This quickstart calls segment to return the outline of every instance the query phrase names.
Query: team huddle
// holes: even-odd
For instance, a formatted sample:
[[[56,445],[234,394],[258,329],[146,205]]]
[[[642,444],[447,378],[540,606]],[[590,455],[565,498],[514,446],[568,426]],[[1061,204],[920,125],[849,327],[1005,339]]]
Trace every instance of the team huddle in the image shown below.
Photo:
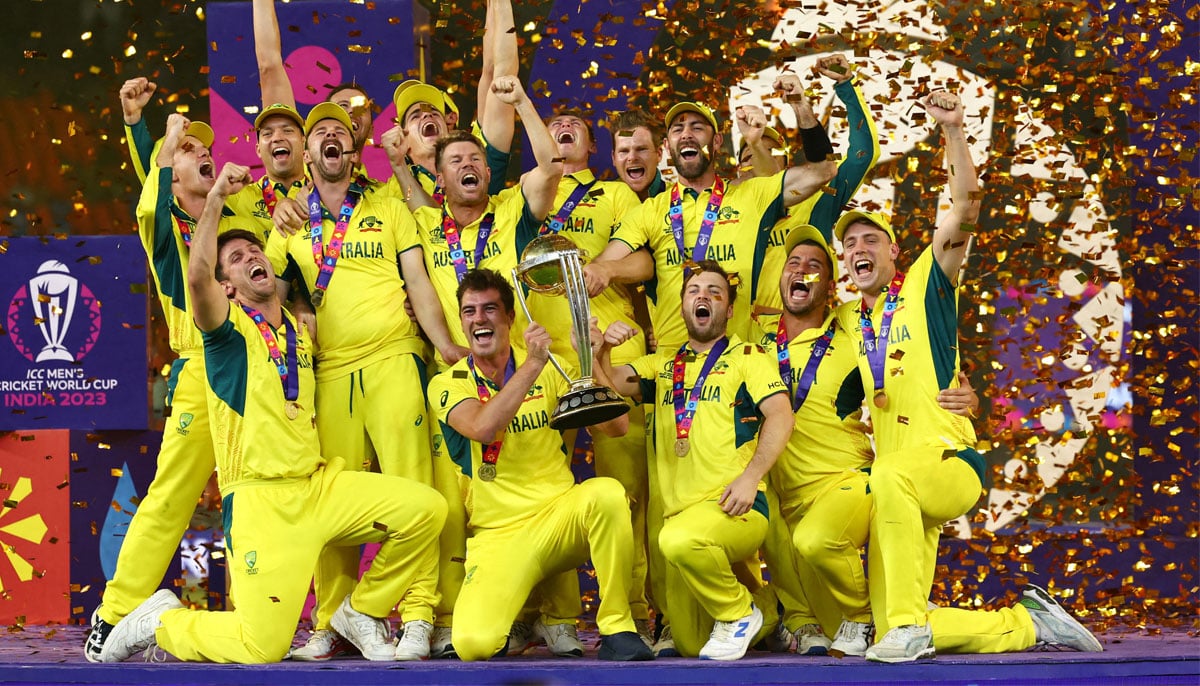
[[[940,127],[950,205],[941,211],[926,248],[904,269],[892,221],[852,200],[879,156],[878,136],[846,56],[820,59],[812,77],[829,80],[846,113],[849,135],[840,157],[810,105],[801,76],[785,71],[774,84],[798,122],[794,135],[773,128],[762,107],[740,106],[732,115],[741,141],[735,177],[718,173],[725,128],[712,108],[699,102],[677,102],[661,120],[634,109],[610,118],[616,180],[601,180],[589,164],[600,123],[581,110],[538,112],[519,79],[517,42],[510,0],[489,0],[475,122],[463,128],[451,94],[417,80],[395,88],[396,127],[372,131],[372,98],[353,83],[333,86],[326,100],[301,117],[284,66],[273,0],[252,0],[263,105],[254,121],[261,178],[239,164],[214,165],[212,128],[174,112],[157,142],[142,115],[157,86],[143,77],[127,81],[119,92],[133,167],[144,185],[135,214],[177,359],[169,381],[171,414],[192,416],[188,430],[165,429],[155,479],[136,511],[84,648],[88,661],[113,663],[162,650],[180,660],[238,663],[328,659],[359,654],[369,660],[492,659],[544,643],[553,655],[581,657],[579,565],[591,560],[598,584],[599,660],[634,661],[675,656],[734,661],[754,649],[905,662],[944,653],[1018,651],[1044,645],[1099,652],[1101,643],[1041,588],[1027,584],[1019,604],[992,612],[929,605],[941,526],[975,507],[987,472],[971,422],[979,401],[960,370],[957,333],[959,276],[982,197],[957,95],[945,90],[922,94],[918,102]],[[231,611],[186,609],[172,590],[157,590],[212,471],[221,490]],[[588,338],[573,335],[571,302],[512,281],[527,245],[553,233],[567,238],[591,259],[582,269],[592,316]],[[577,483],[570,463],[580,432],[552,428],[554,409],[580,371],[578,347],[590,352],[595,380],[626,398],[630,411],[588,427],[597,475]],[[506,188],[518,117],[535,164]],[[359,157],[377,134],[391,164],[390,179],[371,179]],[[311,635],[292,647],[310,584],[316,598]],[[836,302],[839,269],[857,290],[852,300]],[[360,579],[360,548],[381,545]],[[659,172],[664,147],[674,181]]]

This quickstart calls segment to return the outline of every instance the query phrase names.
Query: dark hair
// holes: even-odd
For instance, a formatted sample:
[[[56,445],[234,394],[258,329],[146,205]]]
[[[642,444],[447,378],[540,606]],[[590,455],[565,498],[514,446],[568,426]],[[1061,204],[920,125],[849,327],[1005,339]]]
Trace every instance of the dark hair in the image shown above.
[[[369,101],[373,102],[370,96],[360,84],[353,80],[352,81],[340,83],[330,88],[325,99],[327,101],[332,101],[331,99],[334,94],[342,90],[355,90],[363,94]]]
[[[228,242],[238,239],[244,240],[256,246],[261,250],[265,250],[265,244],[258,234],[248,230],[242,229],[231,229],[220,234],[217,239],[217,263],[215,267],[215,277],[218,281],[222,281],[227,278],[221,266],[220,259],[221,250]]]
[[[822,255],[828,269],[832,272],[834,266],[830,260],[829,251],[826,246],[812,239],[806,239],[798,243],[792,248],[793,250],[800,245],[817,247]],[[784,258],[790,258],[790,254]]]
[[[435,144],[435,170],[440,171],[443,154],[446,148],[455,143],[464,142],[468,142],[472,143],[478,147],[480,151],[486,153],[484,146],[472,132],[467,130],[456,129],[448,132],[437,140]]]
[[[544,119],[543,123],[548,126],[554,120],[561,117],[573,117],[578,119],[583,122],[593,145],[596,143],[593,126],[589,113],[579,107],[573,108],[566,108],[555,111],[553,115]]]
[[[614,148],[619,135],[630,135],[633,130],[639,127],[643,127],[647,129],[656,143],[661,143],[663,136],[662,128],[659,121],[649,116],[645,111],[638,109],[631,109],[616,114],[610,121],[610,128],[613,138]]]
[[[477,268],[469,271],[464,275],[458,286],[456,293],[457,302],[461,309],[463,297],[466,291],[483,292],[490,290],[496,290],[499,294],[507,314],[515,313],[515,294],[512,284],[502,275],[496,271],[484,268]]]
[[[681,292],[681,298],[686,291],[689,282],[695,277],[704,272],[710,272],[719,274],[727,285],[730,299],[730,306],[736,302],[737,292],[737,280],[729,278],[731,277],[718,262],[714,260],[705,259],[700,261],[688,269],[685,266],[685,275]]]

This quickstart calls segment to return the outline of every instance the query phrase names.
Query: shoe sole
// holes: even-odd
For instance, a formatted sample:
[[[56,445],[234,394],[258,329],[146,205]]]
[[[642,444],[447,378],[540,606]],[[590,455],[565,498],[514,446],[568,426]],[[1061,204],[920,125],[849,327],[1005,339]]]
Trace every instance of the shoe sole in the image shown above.
[[[876,662],[891,664],[897,664],[917,661],[923,659],[931,659],[935,657],[935,650],[932,646],[923,650],[914,656],[886,657],[879,656],[868,653],[865,656],[866,660]]]
[[[180,609],[184,606],[171,591],[166,589],[160,589],[114,626],[105,641],[105,649],[119,641],[123,633],[128,630],[130,623],[140,621],[143,615],[157,610],[160,616],[164,612],[171,609]],[[117,663],[122,662],[145,650],[145,647],[135,651],[128,656],[119,660],[115,659],[112,651],[102,650],[100,656],[101,663]],[[160,599],[154,602],[154,607],[147,607],[156,598]],[[157,609],[160,605],[165,607]]]
[[[1083,649],[1060,643],[1054,643],[1055,646],[1060,646],[1076,650],[1080,652],[1103,652],[1103,646],[1093,634],[1059,604],[1047,591],[1036,585],[1028,584],[1024,593],[1047,608],[1046,612],[1057,621],[1065,624],[1075,630],[1085,642],[1087,647]]]

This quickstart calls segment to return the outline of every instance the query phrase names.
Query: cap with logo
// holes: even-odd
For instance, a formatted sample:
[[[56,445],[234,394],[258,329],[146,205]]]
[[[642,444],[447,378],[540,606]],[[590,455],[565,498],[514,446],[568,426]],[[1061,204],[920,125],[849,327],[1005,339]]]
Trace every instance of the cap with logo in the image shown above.
[[[784,245],[785,260],[792,252],[796,246],[807,241],[812,241],[824,250],[828,258],[831,271],[831,278],[836,280],[838,275],[837,258],[832,248],[819,229],[809,224],[801,224],[790,229],[785,238]]]
[[[256,116],[254,123],[255,129],[260,128],[267,119],[273,116],[283,116],[288,118],[294,122],[303,129],[305,126],[305,121],[294,107],[281,103],[274,103],[262,109],[260,113]]]
[[[200,121],[192,121],[187,127],[184,132],[185,135],[194,137],[200,141],[206,148],[211,148],[215,138],[213,130],[207,123]]]
[[[410,108],[414,105],[422,103],[426,104],[445,114],[452,112],[457,113],[457,108],[447,94],[436,87],[416,79],[409,79],[399,84],[392,95],[396,108],[397,117],[402,121]]]
[[[305,120],[305,132],[306,136],[310,133],[313,128],[321,121],[328,119],[334,119],[340,122],[352,133],[354,129],[350,117],[342,107],[332,102],[322,102],[313,107]]]
[[[846,230],[853,224],[857,222],[864,222],[875,226],[886,233],[892,242],[896,242],[896,236],[888,219],[883,214],[861,210],[853,210],[843,214],[836,223],[833,233],[836,238],[841,241]]]
[[[714,131],[719,131],[716,115],[711,108],[698,102],[686,101],[673,105],[668,112],[665,121],[666,126],[669,128],[673,120],[680,115],[686,112],[692,112],[700,115],[713,127]]]

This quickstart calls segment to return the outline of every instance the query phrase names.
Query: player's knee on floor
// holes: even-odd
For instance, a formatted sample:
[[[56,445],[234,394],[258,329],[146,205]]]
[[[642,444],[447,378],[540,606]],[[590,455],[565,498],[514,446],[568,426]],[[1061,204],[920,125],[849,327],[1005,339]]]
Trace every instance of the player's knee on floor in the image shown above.
[[[250,658],[247,663],[275,663],[283,660],[291,646],[294,632],[286,630],[282,631],[267,628],[257,629],[248,627],[243,623],[243,637],[246,650]]]
[[[487,660],[493,657],[504,648],[507,638],[507,631],[503,628],[492,630],[469,627],[462,627],[461,622],[456,622],[452,630],[452,644],[460,660],[465,661],[474,661]]]

